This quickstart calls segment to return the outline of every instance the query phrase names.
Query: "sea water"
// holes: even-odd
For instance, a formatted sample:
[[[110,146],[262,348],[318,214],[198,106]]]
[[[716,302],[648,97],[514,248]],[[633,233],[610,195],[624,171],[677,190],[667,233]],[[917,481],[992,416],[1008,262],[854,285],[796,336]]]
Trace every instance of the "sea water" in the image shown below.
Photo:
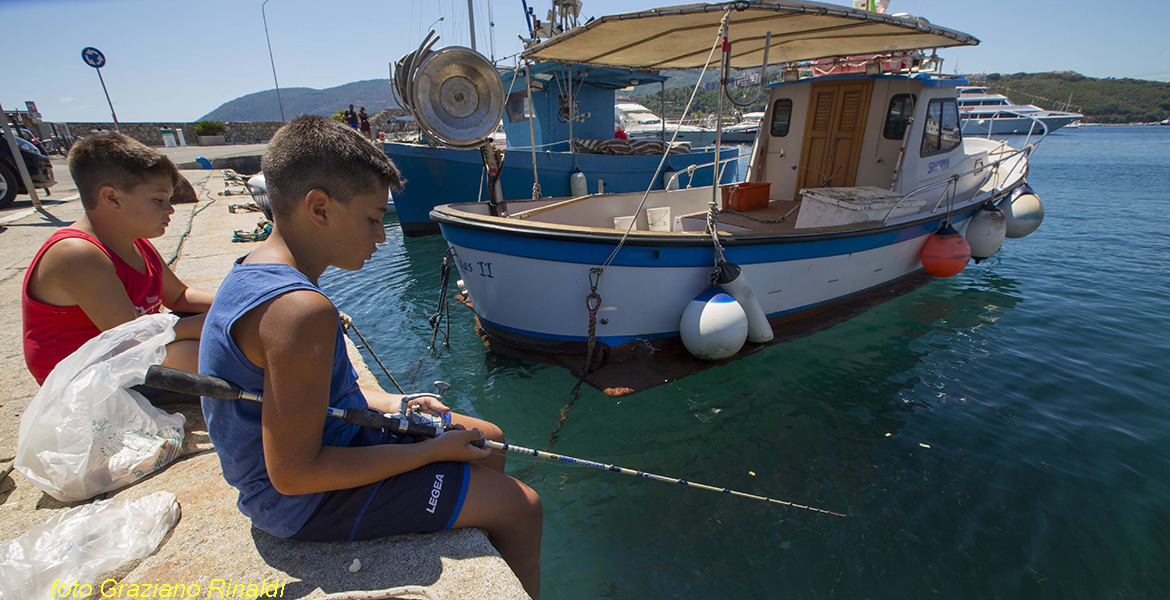
[[[559,425],[553,451],[848,513],[841,518],[581,467],[509,455],[508,471],[538,491],[544,504],[543,593],[544,598],[1145,598],[1170,596],[1170,272],[1170,218],[1170,127],[1085,127],[1051,134],[1033,155],[1030,182],[1047,207],[1044,224],[1028,238],[1007,240],[997,256],[826,330],[636,395],[614,399],[577,383],[565,369],[525,362],[490,352],[475,334],[473,313],[457,304],[438,333],[438,346],[449,335],[449,347],[433,356],[429,318],[452,299],[439,297],[439,269],[446,248],[442,238],[403,238],[395,220],[387,220],[387,242],[360,273],[327,272],[322,285],[355,322],[381,360],[407,391],[427,391],[438,378],[452,383],[447,405],[501,425],[512,443],[543,449]]]

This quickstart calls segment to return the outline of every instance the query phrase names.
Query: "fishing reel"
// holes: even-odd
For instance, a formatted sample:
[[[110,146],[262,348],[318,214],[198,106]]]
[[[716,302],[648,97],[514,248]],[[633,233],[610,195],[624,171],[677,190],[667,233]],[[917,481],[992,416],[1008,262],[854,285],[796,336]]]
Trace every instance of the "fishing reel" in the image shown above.
[[[427,412],[418,406],[409,406],[410,401],[424,397],[432,397],[441,401],[443,394],[452,387],[449,383],[442,381],[435,381],[434,385],[439,393],[424,392],[403,396],[398,413],[392,415],[387,413],[387,417],[404,419],[408,427],[412,425],[417,427],[424,428],[440,433],[451,425],[450,411],[440,416]]]

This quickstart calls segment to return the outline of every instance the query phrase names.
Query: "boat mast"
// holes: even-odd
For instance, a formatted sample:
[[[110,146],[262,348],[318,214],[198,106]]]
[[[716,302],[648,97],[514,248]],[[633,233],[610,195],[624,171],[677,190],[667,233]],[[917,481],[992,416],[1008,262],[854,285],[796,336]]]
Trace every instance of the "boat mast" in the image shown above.
[[[476,49],[476,37],[474,15],[473,4],[473,0],[467,0],[468,8],[469,21],[470,33],[470,38],[471,48],[474,52]]]
[[[726,9],[720,26],[721,50],[720,85],[721,91],[718,96],[715,144],[715,155],[714,159],[711,208],[713,212],[718,208],[720,188],[722,122],[724,90],[728,84],[730,52],[729,33],[730,9]]]

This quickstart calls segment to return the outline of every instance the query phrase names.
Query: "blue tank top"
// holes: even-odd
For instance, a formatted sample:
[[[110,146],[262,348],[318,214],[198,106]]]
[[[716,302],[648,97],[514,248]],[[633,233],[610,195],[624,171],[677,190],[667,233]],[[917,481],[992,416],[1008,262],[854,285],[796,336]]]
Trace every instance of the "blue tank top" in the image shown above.
[[[300,530],[319,503],[324,493],[285,496],[274,488],[267,474],[261,437],[261,405],[257,402],[220,400],[202,397],[202,406],[210,438],[219,457],[225,480],[239,490],[238,507],[256,526],[278,537],[288,537]],[[264,372],[245,357],[230,335],[231,328],[240,317],[259,305],[280,295],[297,290],[308,290],[321,293],[319,288],[293,267],[281,264],[241,264],[237,262],[217,290],[215,299],[206,317],[200,342],[199,372],[223,378],[257,394],[262,393]],[[358,386],[356,373],[347,356],[342,327],[339,319],[331,375],[329,406],[340,408],[367,408],[367,403]],[[322,440],[324,446],[348,447],[359,427],[329,417],[325,422]]]

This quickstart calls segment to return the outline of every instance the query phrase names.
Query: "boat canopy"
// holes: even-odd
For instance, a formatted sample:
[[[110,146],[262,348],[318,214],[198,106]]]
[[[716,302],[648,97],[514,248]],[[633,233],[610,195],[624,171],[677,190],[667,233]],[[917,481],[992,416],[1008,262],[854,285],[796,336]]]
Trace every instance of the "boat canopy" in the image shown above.
[[[921,18],[893,16],[841,6],[810,2],[739,1],[714,4],[695,4],[601,17],[533,46],[524,52],[524,58],[646,69],[699,69],[705,65],[715,39],[725,10],[730,9],[730,66],[734,68],[759,67],[763,60],[766,34],[772,33],[769,63],[788,63],[824,58],[979,44],[979,40],[965,33],[933,25]]]
[[[613,90],[641,84],[664,82],[667,78],[655,72],[597,66],[586,67],[561,62],[547,61],[531,64],[531,78],[541,81],[555,79],[568,81],[571,73],[573,85],[586,84],[600,89]],[[525,89],[525,66],[518,69],[502,69],[500,74],[507,93]]]

